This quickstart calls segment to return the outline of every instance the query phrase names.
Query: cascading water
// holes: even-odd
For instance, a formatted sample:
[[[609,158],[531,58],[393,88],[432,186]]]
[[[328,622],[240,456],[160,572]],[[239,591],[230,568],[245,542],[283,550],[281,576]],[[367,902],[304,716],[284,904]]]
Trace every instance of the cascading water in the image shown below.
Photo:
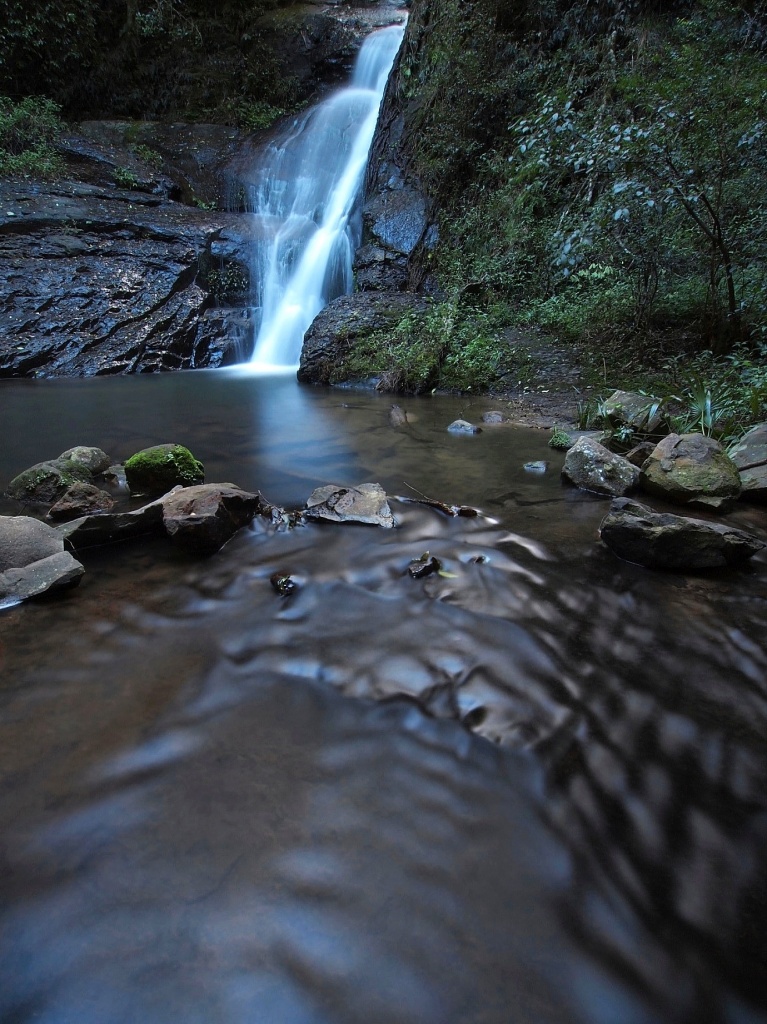
[[[257,238],[253,274],[257,289],[257,313],[260,323],[251,364],[260,371],[293,370],[298,364],[304,334],[316,315],[330,300],[351,290],[353,256],[360,239],[361,223],[357,201],[386,82],[403,35],[401,25],[379,30],[368,37],[360,50],[351,84],[304,114],[282,136],[270,145],[256,174],[254,202]]]

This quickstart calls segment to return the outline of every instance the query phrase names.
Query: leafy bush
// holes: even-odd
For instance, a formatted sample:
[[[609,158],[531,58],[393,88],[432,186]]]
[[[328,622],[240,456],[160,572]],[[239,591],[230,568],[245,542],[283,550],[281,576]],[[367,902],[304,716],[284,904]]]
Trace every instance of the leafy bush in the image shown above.
[[[50,100],[40,97],[29,97],[17,103],[5,96],[0,96],[0,176],[22,176],[53,177],[62,172],[63,162],[55,148],[55,142],[63,126],[60,119],[58,106]]]

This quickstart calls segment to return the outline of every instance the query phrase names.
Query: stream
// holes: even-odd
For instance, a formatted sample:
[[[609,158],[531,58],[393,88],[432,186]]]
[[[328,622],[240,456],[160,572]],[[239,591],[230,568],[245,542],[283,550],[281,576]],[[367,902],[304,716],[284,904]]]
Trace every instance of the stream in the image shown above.
[[[492,402],[435,396],[402,400],[409,424],[389,425],[390,398],[366,391],[300,388],[292,378],[230,370],[84,379],[0,381],[0,481],[75,444],[97,444],[118,460],[149,444],[178,440],[204,462],[207,481],[233,481],[287,507],[302,504],[316,484],[379,481],[390,495],[476,505],[482,517],[454,519],[414,502],[392,498],[397,529],[317,524],[280,532],[258,520],[207,561],[188,560],[158,540],[85,551],[82,585],[63,596],[0,612],[0,1019],[5,1024],[360,1024],[747,1024],[766,1020],[767,683],[765,553],[740,571],[690,575],[656,573],[616,560],[596,539],[607,502],[563,486],[547,433],[496,425],[475,436],[453,436],[444,429],[459,414],[475,421]],[[447,574],[412,580],[406,566],[429,550]],[[291,573],[300,585],[295,596],[279,598],[268,580],[275,571]],[[729,520],[764,533],[764,511],[743,506]],[[548,473],[530,474],[523,464],[547,459]]]

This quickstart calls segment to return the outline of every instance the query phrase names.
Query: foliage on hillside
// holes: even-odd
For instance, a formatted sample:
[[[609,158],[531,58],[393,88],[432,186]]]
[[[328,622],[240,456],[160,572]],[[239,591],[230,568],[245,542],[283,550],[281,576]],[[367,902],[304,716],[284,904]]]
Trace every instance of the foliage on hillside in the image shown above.
[[[263,41],[257,20],[289,0],[223,0],[213,5],[204,0],[35,0],[0,0],[0,92],[17,99],[30,95],[45,95],[60,104],[67,115],[200,119],[260,125],[296,101],[294,84],[286,74],[279,55]]]
[[[622,369],[659,363],[677,353],[708,349],[721,355],[742,344],[767,346],[767,20],[764,3],[733,0],[681,0],[671,4],[638,0],[512,0],[420,0],[396,83],[406,114],[405,145],[412,167],[438,208],[442,241],[430,263],[447,297],[508,303],[510,320],[541,325],[600,354]]]

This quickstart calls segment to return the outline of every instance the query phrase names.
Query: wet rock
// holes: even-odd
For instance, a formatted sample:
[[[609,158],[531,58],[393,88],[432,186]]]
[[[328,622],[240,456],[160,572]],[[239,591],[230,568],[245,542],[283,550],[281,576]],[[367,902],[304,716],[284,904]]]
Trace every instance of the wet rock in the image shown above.
[[[129,491],[124,466],[120,463],[110,465],[104,472],[103,476],[108,485],[118,492],[125,492]]]
[[[654,442],[642,442],[631,449],[624,456],[631,464],[641,469],[644,463],[656,448]]]
[[[767,502],[767,422],[755,426],[748,431],[729,454],[739,472],[742,488],[742,498],[760,502]]]
[[[244,491],[230,483],[184,487],[161,499],[164,527],[173,542],[190,553],[208,555],[218,550],[242,527],[248,524],[261,511],[262,503],[261,494]]]
[[[406,411],[401,408],[400,406],[395,404],[391,408],[388,415],[389,424],[393,427],[399,427],[407,425],[408,421]]]
[[[0,574],[0,601],[20,601],[39,596],[49,591],[67,588],[77,585],[85,571],[83,565],[79,562],[67,551],[62,551],[34,562],[22,568],[10,568]]]
[[[588,438],[581,437],[567,453],[562,472],[563,477],[577,487],[604,495],[623,496],[638,485],[639,470],[625,459],[611,452],[599,443]]]
[[[741,494],[741,484],[738,469],[715,439],[695,433],[683,435],[671,434],[659,443],[643,465],[641,472],[641,485],[644,490],[674,503],[704,508],[723,509],[731,505]]]
[[[96,476],[105,472],[112,462],[108,455],[99,448],[86,446],[77,446],[63,452],[58,458],[76,463],[88,470],[91,475]]]
[[[169,443],[150,447],[131,456],[124,465],[127,482],[132,493],[155,495],[167,493],[176,485],[189,486],[202,483],[204,479],[204,468],[188,449],[181,445]]]
[[[307,502],[305,514],[307,518],[326,520],[339,523],[355,522],[389,528],[394,527],[394,519],[383,488],[378,483],[364,483],[354,487],[340,487],[336,485],[327,485],[314,489]]]
[[[287,574],[278,573],[271,574],[270,582],[274,590],[282,597],[288,597],[296,593],[299,588],[297,581],[291,576]]]
[[[481,428],[463,419],[457,419],[447,426],[447,431],[456,434],[477,434],[481,432]]]
[[[405,256],[379,245],[369,243],[359,248],[355,254],[354,265],[355,281],[358,291],[398,292],[405,289],[408,279],[408,262]]]
[[[548,470],[548,462],[544,461],[535,461],[524,464],[523,470],[529,473],[542,474]]]
[[[64,544],[58,532],[50,526],[31,517],[21,516],[0,516],[0,571],[23,567],[31,563],[58,553],[64,550]]]
[[[210,290],[201,283],[200,267],[207,262],[215,239],[224,228],[236,232],[236,214],[207,212],[144,194],[78,182],[36,183],[34,190],[8,180],[0,181],[0,291],[4,297],[0,316],[0,377],[77,376],[155,371],[235,362],[239,338],[228,336],[229,321],[209,322],[204,315],[213,300]]]
[[[69,487],[62,497],[50,508],[48,514],[51,519],[58,520],[70,519],[90,514],[96,514],[110,511],[114,507],[115,501],[107,492],[91,484],[79,482]]]
[[[758,538],[744,531],[722,524],[675,515],[656,513],[638,502],[623,497],[613,501],[610,511],[602,522],[600,530],[601,539],[615,554],[624,559],[651,568],[684,571],[737,566],[764,548],[764,543]]]
[[[36,464],[12,479],[7,488],[8,496],[18,501],[26,503],[52,505],[76,482],[88,482],[91,478],[91,473],[82,464],[65,459],[57,459]]]
[[[442,570],[442,565],[441,561],[427,552],[418,558],[412,559],[408,566],[408,573],[412,578],[417,579],[425,578]]]
[[[95,514],[73,520],[57,528],[58,535],[70,544],[75,550],[153,535],[164,535],[163,508],[162,500],[157,500],[131,512]]]
[[[628,426],[636,433],[655,433],[661,425],[663,420],[662,404],[660,400],[647,395],[617,390],[605,401],[603,407],[604,417],[612,427]]]
[[[0,517],[0,601],[18,601],[37,596],[49,590],[76,585],[84,572],[84,567],[65,550],[63,540],[55,529],[31,517]]]
[[[496,410],[490,410],[492,411],[487,411],[482,414],[481,419],[482,423],[490,425],[499,424],[506,422],[508,418],[501,412]]]
[[[311,325],[304,338],[297,377],[300,382],[326,384],[336,379],[343,359],[356,343],[376,332],[389,328],[408,312],[425,309],[425,300],[414,295],[368,292],[342,296],[334,300],[320,312]]]

